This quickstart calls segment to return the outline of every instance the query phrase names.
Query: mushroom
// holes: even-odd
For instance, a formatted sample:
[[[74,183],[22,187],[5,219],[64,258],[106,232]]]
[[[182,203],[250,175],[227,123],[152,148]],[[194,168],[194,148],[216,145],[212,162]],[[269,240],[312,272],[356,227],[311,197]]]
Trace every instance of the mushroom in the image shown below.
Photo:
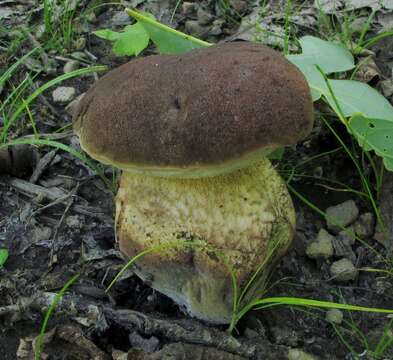
[[[229,267],[236,270],[238,285],[241,286],[251,279],[255,271],[263,264],[259,277],[263,279],[276,261],[284,254],[292,240],[295,227],[295,214],[292,202],[284,183],[266,156],[279,147],[294,144],[308,135],[313,125],[313,106],[308,85],[300,71],[277,52],[263,45],[245,42],[216,45],[179,55],[156,55],[135,59],[113,70],[96,82],[83,98],[75,115],[74,128],[80,139],[81,147],[98,161],[115,166],[123,170],[116,201],[116,232],[120,250],[129,258],[146,249],[178,240],[190,241],[195,240],[207,245],[196,248],[191,246],[150,253],[138,261],[136,273],[154,288],[172,298],[192,316],[213,323],[229,323],[232,315],[233,292]]]

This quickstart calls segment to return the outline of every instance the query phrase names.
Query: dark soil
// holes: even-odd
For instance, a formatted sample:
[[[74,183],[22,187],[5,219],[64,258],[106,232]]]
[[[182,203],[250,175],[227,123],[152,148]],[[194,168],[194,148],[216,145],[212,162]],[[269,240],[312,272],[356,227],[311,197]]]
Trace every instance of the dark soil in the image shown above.
[[[36,337],[50,303],[67,281],[76,274],[81,274],[60,302],[50,318],[44,343],[43,358],[48,359],[287,359],[289,349],[300,349],[316,359],[355,359],[348,346],[362,359],[373,359],[372,352],[376,347],[389,320],[385,315],[360,312],[344,312],[344,321],[334,326],[325,319],[325,310],[280,306],[248,313],[240,322],[236,333],[230,337],[221,326],[209,326],[186,316],[172,300],[153,290],[128,270],[107,294],[104,290],[124,264],[124,259],[116,248],[113,225],[114,211],[114,193],[99,175],[95,174],[78,159],[58,149],[36,180],[37,189],[29,186],[32,173],[42,158],[54,149],[47,147],[29,148],[32,158],[16,171],[0,171],[0,248],[8,248],[9,258],[0,270],[0,359],[31,359]],[[306,249],[326,223],[320,215],[292,193],[297,213],[297,231],[292,247],[273,273],[270,296],[291,296],[382,308],[393,308],[393,278],[381,272],[360,271],[354,280],[343,282],[332,279],[329,269],[332,262],[343,257],[335,255],[326,260],[311,260],[306,254]],[[322,211],[350,199],[354,200],[361,214],[373,211],[368,201],[354,193],[341,191],[343,187],[326,182],[324,178],[333,179],[361,191],[359,177],[354,166],[342,150],[309,162],[300,172],[290,183],[295,190]],[[42,24],[42,9],[35,9],[31,1],[10,2],[6,5],[19,12],[0,21],[13,32],[1,31],[1,66],[3,71],[34,46],[30,40],[16,42],[22,24]],[[86,39],[87,61],[115,67],[130,59],[113,55],[109,43],[92,35],[91,31],[110,26],[114,15],[122,7],[105,5],[97,8],[94,21],[86,22],[84,17],[77,17],[77,22],[88,27],[75,35]],[[295,148],[287,149],[278,167],[284,178],[288,177],[288,169],[316,155],[336,149],[340,145],[317,116],[315,128],[311,137]],[[50,89],[37,99],[31,109],[40,133],[51,133],[71,122],[64,106],[53,103]],[[365,244],[357,242],[351,246],[355,268],[387,269],[382,257],[391,258],[392,235],[383,246],[372,235],[364,237]],[[239,13],[221,10],[218,1],[200,1],[200,5],[216,19],[222,19],[221,32],[217,35],[206,33],[201,37],[216,42],[232,38],[238,26]],[[379,80],[390,78],[393,60],[393,40],[391,36],[375,46],[376,60],[381,70]],[[57,65],[55,73],[41,72],[34,80],[35,85],[41,84],[61,74],[64,63],[58,56],[68,57],[75,48],[64,51],[46,49],[46,53]],[[158,18],[168,22],[174,3],[169,1],[130,1],[156,13]],[[85,92],[95,80],[91,75],[65,81],[62,85],[75,87],[78,95]],[[195,13],[186,13],[179,9],[172,25],[183,31],[187,20],[197,18]],[[12,129],[11,138],[32,133],[27,117]],[[393,193],[381,199],[384,218],[391,219]],[[59,141],[79,150],[77,137],[67,130]],[[332,118],[331,124],[348,145],[353,144],[344,127]],[[251,5],[244,1],[232,1],[242,16],[251,12]],[[75,14],[86,14],[86,9],[102,1],[81,1]],[[14,85],[22,81],[29,70],[23,65],[13,78]],[[385,176],[384,187],[392,190],[392,176]],[[384,359],[393,359],[393,350],[384,351]],[[317,114],[328,111],[323,104],[317,104]],[[112,179],[113,169],[107,168],[105,172],[107,179]],[[9,83],[0,96],[5,96],[12,90]],[[149,47],[143,55],[153,54],[154,49]],[[313,33],[306,29],[298,28],[299,33]],[[371,180],[374,184],[370,169],[366,167]]]

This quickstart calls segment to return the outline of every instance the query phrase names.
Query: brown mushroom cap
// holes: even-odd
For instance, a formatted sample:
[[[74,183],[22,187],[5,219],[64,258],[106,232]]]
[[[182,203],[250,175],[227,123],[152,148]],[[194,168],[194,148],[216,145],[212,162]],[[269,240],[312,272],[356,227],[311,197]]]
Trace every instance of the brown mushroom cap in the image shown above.
[[[112,164],[125,170],[163,176],[196,177],[215,175],[242,167],[279,147],[296,143],[310,133],[313,122],[313,106],[308,85],[302,73],[279,53],[263,45],[245,42],[236,42],[217,45],[178,55],[159,55],[135,59],[115,69],[94,84],[81,101],[74,118],[74,128],[80,138],[82,148],[94,158],[104,163]]]

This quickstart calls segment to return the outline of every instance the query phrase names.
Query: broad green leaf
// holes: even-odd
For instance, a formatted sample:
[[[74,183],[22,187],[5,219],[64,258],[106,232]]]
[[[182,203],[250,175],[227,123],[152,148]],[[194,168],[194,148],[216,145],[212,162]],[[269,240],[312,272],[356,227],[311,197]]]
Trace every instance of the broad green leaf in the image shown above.
[[[314,67],[314,65],[319,65],[323,71],[327,74],[346,71],[355,67],[353,57],[347,48],[343,45],[330,42],[311,36],[304,36],[299,41],[302,48],[302,54],[291,55],[287,55],[287,58],[296,65],[300,63],[302,67]]]
[[[317,65],[327,74],[345,71],[352,69],[354,66],[354,60],[350,52],[341,44],[336,44],[311,36],[306,36],[299,39],[302,49],[302,54],[297,54],[287,55],[287,59],[297,66],[302,72],[306,78],[309,84],[313,101],[317,100],[323,95],[329,92],[323,77],[314,65]]]
[[[138,22],[138,23],[131,25],[126,26],[122,32],[116,32],[108,29],[104,29],[93,32],[97,36],[114,42],[113,49],[114,53],[119,56],[126,55],[132,55],[136,56],[143,50],[148,46],[149,40],[149,35],[142,24]]]
[[[369,85],[361,82],[349,80],[329,80],[334,94],[338,101],[341,109],[345,116],[349,117],[356,113],[362,113],[365,117],[390,120],[393,123],[393,107],[386,98]],[[329,92],[324,95],[328,101],[330,106],[337,112],[336,106]]]
[[[8,258],[9,253],[7,249],[0,249],[0,269],[3,266]]]
[[[380,156],[384,158],[384,163],[389,170],[393,168],[393,118],[390,120],[366,117],[362,114],[354,114],[349,121],[349,127],[351,132],[357,139],[359,143],[366,151],[373,150]]]
[[[155,44],[161,54],[173,54],[184,53],[197,48],[210,46],[211,44],[173,29],[163,24],[158,22],[145,14],[129,9],[127,9],[128,14],[137,20],[143,26],[150,36],[151,39]]]

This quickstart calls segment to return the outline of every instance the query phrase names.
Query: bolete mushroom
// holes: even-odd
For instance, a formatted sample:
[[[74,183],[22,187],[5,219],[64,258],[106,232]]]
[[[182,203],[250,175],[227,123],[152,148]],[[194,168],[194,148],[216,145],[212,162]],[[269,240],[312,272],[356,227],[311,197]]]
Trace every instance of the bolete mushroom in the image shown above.
[[[277,52],[263,45],[245,42],[222,44],[192,51],[181,55],[159,55],[135,59],[105,75],[85,95],[75,116],[74,128],[79,136],[82,148],[96,160],[119,167],[123,172],[116,200],[116,229],[120,250],[130,258],[144,250],[179,239],[198,240],[207,246],[198,248],[188,247],[171,249],[146,255],[138,261],[137,274],[154,288],[172,298],[193,316],[214,323],[227,323],[231,320],[233,293],[229,270],[217,253],[223,254],[228,265],[236,270],[239,287],[249,280],[260,265],[266,263],[260,276],[265,276],[272,263],[285,253],[293,237],[295,226],[295,215],[293,205],[284,183],[265,156],[279,147],[294,144],[308,135],[313,125],[313,106],[308,86],[301,72]]]

